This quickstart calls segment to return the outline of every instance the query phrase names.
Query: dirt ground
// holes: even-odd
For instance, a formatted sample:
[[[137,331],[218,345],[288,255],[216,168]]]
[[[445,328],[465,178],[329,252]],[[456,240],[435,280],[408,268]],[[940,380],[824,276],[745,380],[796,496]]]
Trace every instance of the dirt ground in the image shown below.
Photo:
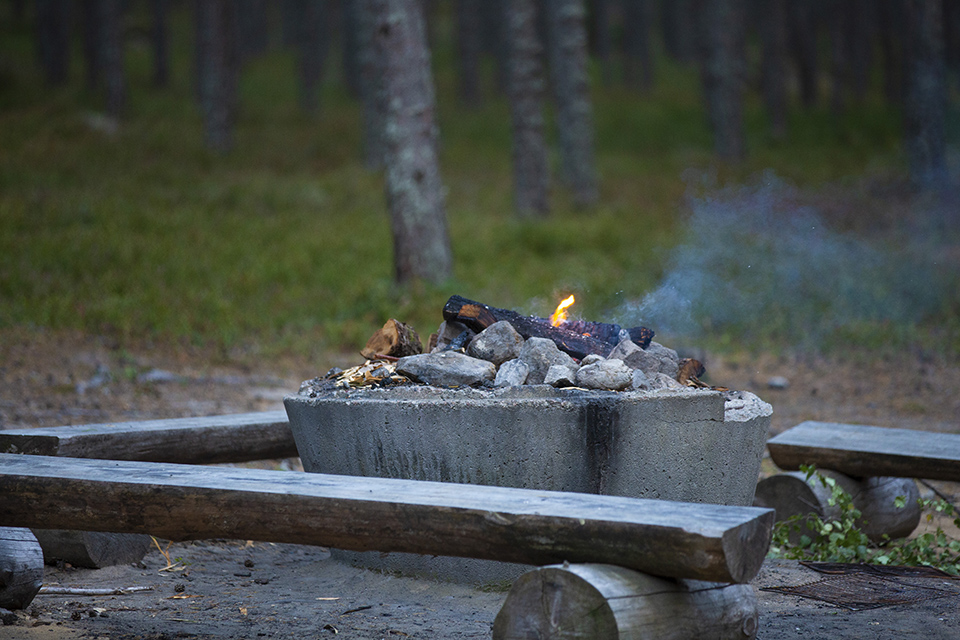
[[[38,595],[28,609],[4,617],[0,638],[15,640],[90,638],[130,639],[217,638],[490,638],[490,626],[507,593],[502,591],[385,575],[341,565],[321,548],[239,541],[203,541],[171,545],[168,552],[176,568],[163,571],[168,561],[154,548],[140,563],[96,570],[48,566],[44,584],[71,587],[151,587],[125,595],[101,596]],[[283,395],[295,391],[301,381],[333,367],[358,363],[360,357],[347,354],[319,363],[287,361],[262,364],[250,353],[213,354],[195,348],[148,345],[122,349],[110,339],[65,333],[0,332],[0,429],[269,410],[280,408]],[[820,357],[722,357],[693,353],[706,361],[710,383],[754,391],[774,405],[774,434],[807,419],[891,426],[960,433],[960,366],[911,354],[881,362],[835,361]],[[818,601],[758,590],[761,618],[759,638],[851,639],[960,638],[960,581],[923,579],[927,597],[919,602],[864,611],[847,611]],[[809,583],[824,577],[791,561],[767,561],[754,584],[758,588]],[[958,504],[960,485],[938,482],[934,486]],[[267,461],[263,466],[290,468],[297,461]]]

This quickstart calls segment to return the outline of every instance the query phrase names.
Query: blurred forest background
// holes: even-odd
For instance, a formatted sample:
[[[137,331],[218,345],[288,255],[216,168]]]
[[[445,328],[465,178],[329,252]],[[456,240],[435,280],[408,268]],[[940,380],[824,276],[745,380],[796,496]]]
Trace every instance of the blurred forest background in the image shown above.
[[[922,350],[955,360],[960,351],[960,199],[957,189],[960,79],[960,3],[947,0],[198,0],[3,0],[0,4],[0,332],[76,330],[127,340],[199,345],[264,357],[295,353],[314,360],[338,349],[355,352],[387,318],[410,322],[424,338],[440,324],[443,303],[452,293],[545,317],[568,292],[578,295],[574,316],[651,327],[660,335],[712,349]]]

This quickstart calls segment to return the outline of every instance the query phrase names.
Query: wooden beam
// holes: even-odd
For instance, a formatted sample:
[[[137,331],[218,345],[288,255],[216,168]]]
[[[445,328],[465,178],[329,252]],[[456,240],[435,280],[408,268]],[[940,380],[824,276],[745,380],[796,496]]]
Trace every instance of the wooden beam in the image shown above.
[[[758,629],[757,599],[753,588],[746,584],[727,584],[659,578],[612,565],[575,564],[544,567],[524,574],[516,581],[495,620],[493,628],[493,640],[528,640],[536,638],[559,640],[602,640],[636,638],[655,638],[659,640],[688,640],[696,638],[713,638],[719,640],[748,640],[756,637]]]
[[[656,575],[742,583],[756,576],[770,543],[773,510],[471,485],[275,471],[120,461],[107,461],[0,454],[0,522],[14,526],[151,534],[173,540],[229,538],[318,545],[357,551],[405,552],[479,558],[540,565],[565,561],[614,563]]]
[[[294,457],[298,454],[285,411],[276,411],[189,418],[125,422],[0,431],[0,452],[69,457],[202,464]]]
[[[798,470],[801,465],[811,465],[840,472],[853,477],[885,476],[960,481],[960,435],[859,425],[806,421],[768,440],[768,449],[775,464],[783,470]]]

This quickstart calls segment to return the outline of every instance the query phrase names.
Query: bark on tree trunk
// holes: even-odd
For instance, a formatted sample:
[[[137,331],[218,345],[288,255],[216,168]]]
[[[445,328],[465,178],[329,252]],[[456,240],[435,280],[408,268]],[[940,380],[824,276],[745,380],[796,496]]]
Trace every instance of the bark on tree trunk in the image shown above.
[[[36,0],[35,9],[35,17],[37,33],[37,54],[48,83],[55,86],[66,82],[69,74],[70,49],[69,44],[70,16],[70,0]]]
[[[714,138],[715,153],[722,158],[732,160],[742,160],[746,154],[743,126],[743,96],[745,73],[744,46],[744,30],[745,24],[744,5],[742,0],[697,0],[695,11],[699,27],[698,32],[701,51],[701,73],[707,112]]]
[[[653,85],[653,64],[650,37],[651,33],[652,11],[651,0],[623,0],[623,38],[624,60],[624,74],[627,85],[638,89],[643,92],[649,91]]]
[[[168,28],[169,0],[150,0],[153,12],[152,39],[154,57],[153,78],[153,85],[158,88],[169,86],[169,45]]]
[[[125,108],[127,91],[124,65],[125,61],[124,48],[123,7],[122,0],[99,0],[100,35],[101,39],[100,49],[106,92],[106,111],[112,118],[119,118]]]
[[[763,95],[770,125],[771,137],[775,140],[784,140],[787,131],[786,112],[787,101],[786,88],[787,58],[787,0],[768,0],[761,3],[760,32],[762,48],[762,83]]]
[[[315,113],[318,107],[318,96],[328,44],[328,36],[325,31],[326,19],[326,3],[320,0],[297,0],[297,13],[299,17],[298,65],[300,84],[299,97],[301,108],[308,113]]]
[[[537,29],[536,0],[515,0],[506,16],[510,51],[509,70],[509,93],[513,133],[514,199],[517,213],[522,216],[545,216],[548,211],[548,171],[543,114],[544,76],[542,60],[542,47]]]
[[[809,108],[816,106],[819,99],[817,47],[817,23],[814,3],[805,1],[789,2],[788,8],[790,13],[790,42],[798,69],[801,99],[803,105]]]
[[[417,278],[438,283],[450,277],[452,269],[452,259],[447,229],[443,189],[438,164],[434,90],[424,18],[419,0],[370,0],[374,18],[374,43],[383,67],[382,89],[385,103],[384,138],[387,198],[393,232],[395,276],[400,284]]]
[[[597,201],[598,195],[594,153],[594,140],[592,106],[589,86],[585,13],[582,0],[554,0],[546,4],[547,22],[549,36],[552,86],[557,107],[557,122],[563,178],[572,190],[575,204],[580,207],[590,206]]]
[[[942,2],[938,0],[908,0],[907,30],[908,60],[905,76],[904,128],[906,137],[905,144],[912,183],[919,188],[932,188],[942,185],[946,179],[945,132],[946,85],[945,81]]]
[[[480,0],[458,0],[456,4],[457,32],[457,48],[459,68],[459,92],[461,100],[468,106],[476,106],[480,101],[479,78],[479,66],[481,49],[480,10]]]
[[[232,0],[200,0],[198,7],[199,20],[198,31],[198,66],[201,103],[204,116],[206,141],[209,148],[221,152],[228,152],[233,147],[233,130],[237,106],[238,56],[236,39],[237,29],[237,19],[236,6]]]

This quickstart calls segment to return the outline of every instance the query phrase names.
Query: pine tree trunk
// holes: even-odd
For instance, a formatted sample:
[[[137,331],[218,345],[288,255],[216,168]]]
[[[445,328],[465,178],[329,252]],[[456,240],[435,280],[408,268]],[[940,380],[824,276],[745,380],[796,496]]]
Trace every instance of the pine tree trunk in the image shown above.
[[[382,93],[387,96],[384,127],[386,187],[394,241],[395,278],[400,284],[419,278],[439,284],[451,276],[452,260],[447,229],[443,189],[438,164],[434,90],[424,17],[419,0],[370,0],[372,10],[374,43],[383,71]]]
[[[55,86],[63,84],[68,80],[70,59],[70,0],[35,0],[35,17],[37,33],[37,49],[38,57],[48,83]]]
[[[298,0],[296,9],[299,19],[298,63],[300,86],[299,96],[301,108],[308,113],[315,113],[318,107],[318,97],[328,45],[328,35],[325,30],[326,20],[326,3],[321,0]]]
[[[123,11],[123,0],[99,0],[100,36],[100,49],[106,93],[106,111],[111,117],[119,118],[125,108],[127,96],[125,69]]]
[[[382,168],[384,164],[385,152],[384,125],[387,94],[382,90],[383,78],[383,61],[380,56],[380,52],[374,41],[375,23],[371,0],[346,0],[353,15],[348,21],[356,31],[352,36],[354,53],[357,67],[355,80],[358,86],[358,94],[363,104],[363,135],[362,150],[365,166],[372,170]]]
[[[650,38],[651,34],[652,11],[651,0],[623,0],[623,37],[624,59],[624,74],[627,85],[637,88],[643,92],[649,91],[653,85],[653,68],[652,51]]]
[[[905,78],[904,130],[906,138],[905,145],[912,183],[919,188],[935,188],[943,185],[946,179],[945,134],[946,85],[945,78],[942,0],[907,0],[907,39],[908,51]]]
[[[545,5],[550,47],[550,64],[552,84],[557,111],[557,123],[563,179],[572,188],[575,204],[582,207],[595,203],[598,197],[594,153],[594,140],[592,106],[589,86],[585,13],[582,0],[553,0]]]
[[[787,130],[786,113],[787,100],[786,93],[787,55],[787,0],[767,0],[761,4],[760,27],[760,34],[762,49],[762,83],[763,95],[770,125],[771,137],[775,140],[785,139]]]
[[[496,87],[503,93],[509,93],[509,79],[510,75],[509,66],[510,55],[509,44],[509,31],[507,21],[507,0],[482,0],[481,7],[482,52],[493,56],[496,62]]]
[[[166,87],[169,83],[169,37],[168,32],[169,0],[151,0],[153,16],[152,31],[152,40],[154,57],[153,78],[153,86],[158,87]]]
[[[481,0],[457,0],[456,5],[457,33],[457,46],[459,73],[459,94],[462,101],[469,106],[476,106],[480,101],[479,78],[479,68],[481,48],[481,20],[480,11]]]
[[[209,148],[222,153],[230,150],[233,145],[233,131],[237,106],[237,85],[239,69],[236,35],[238,31],[236,5],[232,0],[198,0],[198,81],[202,111],[204,116],[206,141]]]
[[[509,67],[509,96],[512,116],[515,207],[520,216],[545,216],[548,211],[548,171],[543,112],[544,76],[542,59],[542,46],[537,31],[536,0],[514,0],[506,16],[510,54]]]
[[[247,61],[262,54],[267,50],[269,39],[268,0],[236,0],[238,5],[239,49],[241,61],[241,65]]]
[[[743,124],[743,97],[745,77],[744,41],[745,16],[743,0],[697,0],[696,11],[699,27],[698,32],[701,51],[700,58],[702,81],[707,112],[714,138],[714,149],[720,158],[732,160],[742,160],[746,154]]]
[[[809,108],[814,107],[819,101],[819,89],[818,80],[819,68],[817,50],[817,23],[814,3],[805,1],[791,1],[788,6],[789,13],[790,43],[798,70],[801,99],[802,104]]]
[[[102,71],[101,41],[100,0],[81,0],[79,6],[83,56],[84,56],[86,85],[88,90],[95,91],[100,87]]]
[[[883,69],[883,80],[884,94],[887,100],[895,104],[902,103],[903,81],[903,66],[904,46],[901,28],[905,21],[905,8],[903,0],[880,0],[878,4],[878,26],[880,37],[881,62]]]
[[[696,19],[693,14],[694,0],[664,0],[661,4],[661,14],[664,42],[667,54],[677,62],[688,62],[695,58],[695,43]]]

